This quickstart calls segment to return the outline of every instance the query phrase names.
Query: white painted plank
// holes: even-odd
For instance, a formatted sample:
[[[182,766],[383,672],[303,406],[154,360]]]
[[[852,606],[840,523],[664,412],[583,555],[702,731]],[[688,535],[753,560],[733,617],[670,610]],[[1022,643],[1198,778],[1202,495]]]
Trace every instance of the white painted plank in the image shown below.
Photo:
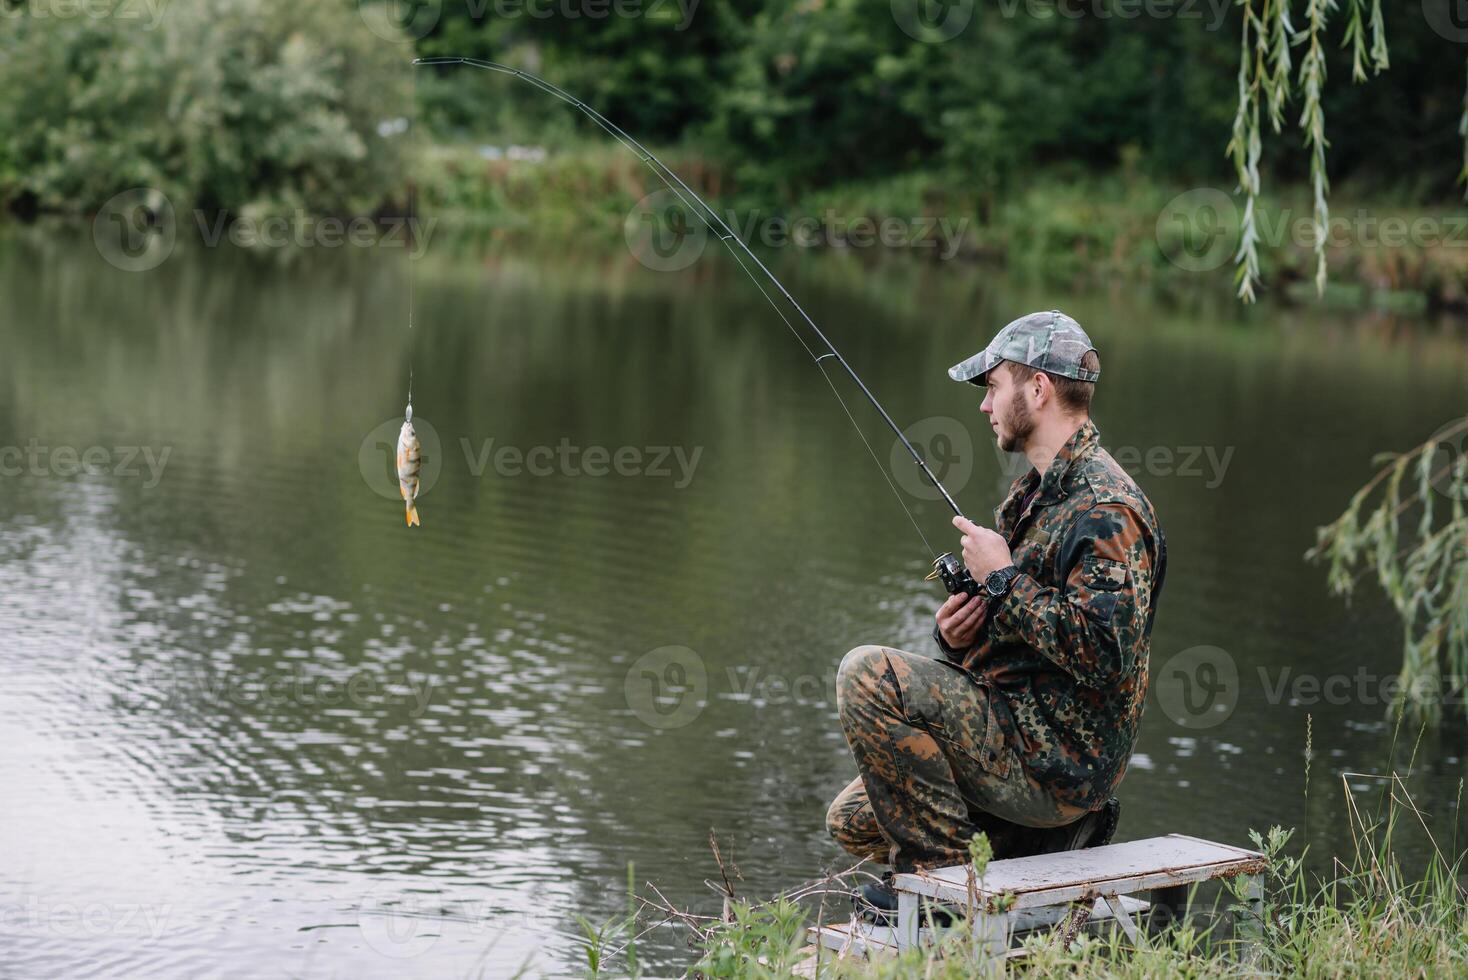
[[[1068,884],[1047,889],[1035,888],[1012,896],[1009,907],[1013,909],[1024,909],[1076,901],[1101,894],[1127,894],[1224,877],[1239,876],[1259,868],[1256,862],[1233,861],[1184,869],[1173,869],[1139,874],[1126,878],[1115,878],[1078,884]],[[910,884],[913,894],[922,894],[940,901],[958,904],[967,900],[967,887],[931,878],[921,878]],[[998,898],[981,890],[981,898]]]
[[[985,899],[1011,892],[1015,897],[1013,908],[1020,909],[1074,900],[1086,895],[1116,894],[1189,883],[1255,870],[1263,856],[1256,852],[1178,834],[1087,849],[991,862],[978,889]],[[899,893],[910,892],[956,903],[967,901],[967,869],[964,865],[896,876],[895,885]]]
[[[852,922],[809,928],[808,932],[813,940],[826,948],[841,952],[847,951],[864,954],[884,953],[895,953],[897,949],[895,929],[862,922]]]
[[[861,920],[855,920],[850,922],[808,927],[807,932],[812,941],[832,950],[857,952],[870,955],[894,953],[898,950],[896,927],[882,926]],[[948,931],[944,929],[935,930],[925,927],[919,929],[918,944],[928,944],[938,935]]]
[[[899,949],[908,949],[917,944],[919,936],[919,918],[918,899],[911,893],[898,892],[898,915],[896,933],[896,940]]]
[[[895,927],[878,925],[858,918],[846,922],[808,927],[807,932],[812,942],[830,950],[847,955],[878,956],[895,954],[898,947]],[[1055,926],[1070,913],[1070,905],[1056,905],[1013,912],[1009,917],[1011,933],[1016,935]],[[1087,926],[1088,931],[1097,931],[1091,927],[1107,925],[1114,917],[1106,898],[1096,898]],[[1129,916],[1143,916],[1151,906],[1147,901],[1121,895],[1117,900]],[[935,930],[926,927],[919,930],[918,944],[925,945],[934,940]],[[1021,951],[1011,950],[1009,954],[1012,958]]]

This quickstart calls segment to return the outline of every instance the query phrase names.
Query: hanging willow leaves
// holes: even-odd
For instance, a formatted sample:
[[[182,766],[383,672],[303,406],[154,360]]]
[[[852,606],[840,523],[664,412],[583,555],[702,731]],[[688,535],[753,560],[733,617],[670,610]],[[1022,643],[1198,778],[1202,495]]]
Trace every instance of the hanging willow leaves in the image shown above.
[[[1317,545],[1305,554],[1308,561],[1327,561],[1329,590],[1350,600],[1359,577],[1372,571],[1403,622],[1403,657],[1399,695],[1392,708],[1426,721],[1439,721],[1444,701],[1462,702],[1468,667],[1468,485],[1468,417],[1444,427],[1428,441],[1407,453],[1383,455],[1375,461],[1384,467],[1354,495],[1345,512],[1331,524],[1317,529]],[[1417,519],[1403,542],[1403,520],[1415,510]]]
[[[1380,5],[1380,0],[1373,0],[1369,19],[1370,23],[1371,44],[1368,54],[1364,13],[1366,0],[1350,0],[1350,11],[1343,48],[1349,45],[1352,49],[1352,68],[1353,82],[1363,82],[1367,80],[1366,65],[1369,56],[1372,74],[1378,74],[1390,66]]]
[[[1245,203],[1238,251],[1235,256],[1239,296],[1247,302],[1255,300],[1255,286],[1259,279],[1257,216],[1256,208],[1260,190],[1259,162],[1262,146],[1259,121],[1260,90],[1264,74],[1263,66],[1267,53],[1267,40],[1264,25],[1255,8],[1254,0],[1241,0],[1244,16],[1238,77],[1239,101],[1231,136],[1226,152],[1232,158]],[[1251,34],[1258,42],[1251,44]],[[1264,0],[1267,7],[1273,0]],[[1287,45],[1285,59],[1289,58]]]
[[[1267,0],[1262,19],[1269,29],[1269,55],[1271,62],[1271,71],[1266,87],[1268,93],[1271,122],[1276,133],[1281,130],[1283,122],[1283,109],[1290,92],[1289,82],[1292,65],[1292,58],[1290,49],[1293,29],[1290,19],[1290,0]]]
[[[1290,78],[1293,65],[1291,50],[1293,31],[1290,19],[1290,0],[1264,0],[1256,7],[1255,0],[1240,0],[1244,16],[1238,77],[1239,103],[1226,153],[1232,158],[1245,203],[1241,224],[1240,242],[1236,255],[1238,295],[1247,302],[1253,302],[1260,279],[1258,251],[1258,203],[1261,187],[1259,164],[1262,148],[1260,103],[1267,102],[1271,124],[1276,134],[1282,129],[1285,105],[1291,92]]]
[[[1305,135],[1305,143],[1311,152],[1311,175],[1315,232],[1313,242],[1316,259],[1315,283],[1318,295],[1323,293],[1326,280],[1326,230],[1329,222],[1328,195],[1329,184],[1326,172],[1326,148],[1329,144],[1325,136],[1324,115],[1321,99],[1327,72],[1324,53],[1323,37],[1329,12],[1335,8],[1334,0],[1308,0],[1306,14],[1308,25],[1305,35],[1307,43],[1305,53],[1300,65],[1299,80],[1305,103],[1298,123]]]
[[[1329,220],[1326,134],[1322,99],[1327,75],[1325,41],[1331,13],[1337,9],[1337,0],[1306,0],[1304,30],[1295,33],[1290,16],[1290,0],[1236,0],[1243,14],[1238,82],[1238,104],[1227,152],[1233,162],[1244,203],[1239,246],[1235,256],[1239,297],[1248,302],[1255,300],[1260,279],[1258,215],[1261,183],[1258,168],[1261,149],[1260,102],[1266,101],[1273,130],[1280,132],[1285,103],[1298,92],[1304,102],[1298,122],[1310,155],[1317,295],[1323,293],[1327,277],[1326,245]],[[1390,67],[1381,0],[1345,0],[1349,9],[1342,46],[1352,49],[1352,80],[1359,82]],[[1460,129],[1464,137],[1464,166],[1461,179],[1468,181],[1468,97],[1467,93]],[[1304,47],[1297,74],[1292,77],[1292,47]]]
[[[1468,200],[1468,85],[1465,85],[1465,90],[1462,115],[1460,119],[1459,132],[1464,142],[1464,153],[1463,166],[1459,176],[1459,181],[1465,184],[1464,197]]]

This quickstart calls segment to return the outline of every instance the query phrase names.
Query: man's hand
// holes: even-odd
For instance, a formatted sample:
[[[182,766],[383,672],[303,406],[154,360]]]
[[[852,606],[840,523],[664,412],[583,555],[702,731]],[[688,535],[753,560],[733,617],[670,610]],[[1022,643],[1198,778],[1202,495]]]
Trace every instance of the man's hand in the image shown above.
[[[949,597],[937,611],[936,618],[940,634],[949,648],[962,651],[972,645],[987,616],[988,603],[981,597],[958,593]]]
[[[977,525],[962,516],[955,516],[952,520],[953,525],[962,532],[961,546],[965,564],[975,580],[981,583],[989,573],[1007,567],[1013,563],[1007,540],[995,531]]]

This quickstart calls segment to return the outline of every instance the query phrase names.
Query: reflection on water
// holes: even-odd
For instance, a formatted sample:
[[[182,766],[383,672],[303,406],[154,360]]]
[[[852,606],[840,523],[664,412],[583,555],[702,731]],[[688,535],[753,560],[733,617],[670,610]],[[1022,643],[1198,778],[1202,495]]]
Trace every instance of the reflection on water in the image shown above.
[[[921,580],[930,559],[813,367],[737,269],[711,254],[684,273],[652,273],[619,251],[583,255],[438,240],[418,271],[417,337],[407,335],[403,257],[394,250],[272,254],[182,250],[150,274],[120,273],[68,234],[20,228],[0,240],[0,512],[1,758],[8,799],[1,811],[0,936],[16,970],[52,974],[194,973],[226,961],[259,975],[495,975],[575,969],[575,913],[599,921],[625,907],[627,864],[675,903],[711,908],[709,829],[732,849],[750,896],[792,885],[841,859],[822,831],[825,802],[854,772],[836,722],[831,676],[844,650],[869,640],[925,649],[937,593]],[[1093,332],[1106,365],[1096,413],[1106,443],[1130,454],[1169,534],[1172,569],[1153,644],[1156,676],[1191,647],[1219,647],[1238,676],[1237,696],[1188,718],[1153,700],[1124,792],[1126,838],[1173,830],[1240,842],[1249,827],[1302,826],[1322,855],[1343,841],[1340,771],[1385,767],[1394,735],[1376,695],[1397,661],[1398,626],[1378,601],[1344,609],[1299,556],[1368,474],[1372,452],[1414,444],[1468,406],[1464,348],[1452,325],[1318,316],[1114,291],[1045,291],[965,266],[876,265],[830,256],[780,256],[782,274],[900,420],[919,421],[967,510],[987,514],[1010,478],[979,420],[975,393],[942,373],[1018,312],[1063,305]],[[436,433],[439,474],[411,534],[383,488],[372,433],[399,415],[412,353],[417,415]],[[1420,741],[1413,786],[1450,829],[1464,746],[1451,728]],[[908,493],[923,530],[942,551],[953,539],[941,506]],[[643,959],[670,970],[687,961],[681,937],[667,932],[643,943]],[[1351,675],[1347,697],[1311,695],[1298,676]],[[1315,755],[1307,797],[1302,763],[1309,712]],[[873,424],[866,429],[882,459],[893,440]]]

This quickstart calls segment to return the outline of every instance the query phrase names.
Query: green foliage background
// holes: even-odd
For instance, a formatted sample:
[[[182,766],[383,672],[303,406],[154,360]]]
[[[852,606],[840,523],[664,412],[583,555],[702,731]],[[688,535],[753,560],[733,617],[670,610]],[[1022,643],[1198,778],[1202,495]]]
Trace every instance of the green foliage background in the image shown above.
[[[16,207],[69,211],[94,209],[120,190],[143,185],[161,190],[177,204],[233,210],[366,212],[380,204],[402,175],[395,141],[378,136],[379,123],[408,114],[409,79],[402,65],[408,48],[388,44],[366,29],[353,6],[295,0],[189,0],[166,4],[154,27],[139,3],[113,8],[136,16],[40,15],[25,4],[8,3],[0,32],[0,196]]]
[[[820,190],[918,172],[934,174],[977,202],[981,217],[1036,171],[1079,179],[1128,167],[1171,184],[1232,187],[1234,178],[1223,152],[1236,106],[1241,11],[1223,0],[1141,6],[1102,0],[973,0],[969,24],[950,40],[905,33],[893,11],[924,0],[436,0],[410,8],[389,0],[200,0],[164,2],[156,27],[144,16],[57,16],[58,0],[0,0],[0,197],[14,208],[87,211],[124,188],[147,184],[197,207],[365,213],[396,197],[406,178],[401,137],[379,135],[379,124],[408,115],[412,55],[465,54],[524,66],[587,100],[640,139],[706,157],[739,190],[778,204]],[[1436,34],[1414,2],[1385,12],[1393,66],[1367,84],[1351,84],[1349,54],[1332,34],[1324,103],[1333,180],[1412,202],[1451,198],[1460,163],[1463,47]],[[564,146],[601,137],[581,119],[484,76],[443,69],[421,71],[415,88],[434,139]],[[1263,162],[1271,187],[1305,181],[1310,163],[1293,131],[1267,144]],[[432,27],[415,41],[382,29],[396,18]],[[1149,8],[1167,16],[1124,15]]]

